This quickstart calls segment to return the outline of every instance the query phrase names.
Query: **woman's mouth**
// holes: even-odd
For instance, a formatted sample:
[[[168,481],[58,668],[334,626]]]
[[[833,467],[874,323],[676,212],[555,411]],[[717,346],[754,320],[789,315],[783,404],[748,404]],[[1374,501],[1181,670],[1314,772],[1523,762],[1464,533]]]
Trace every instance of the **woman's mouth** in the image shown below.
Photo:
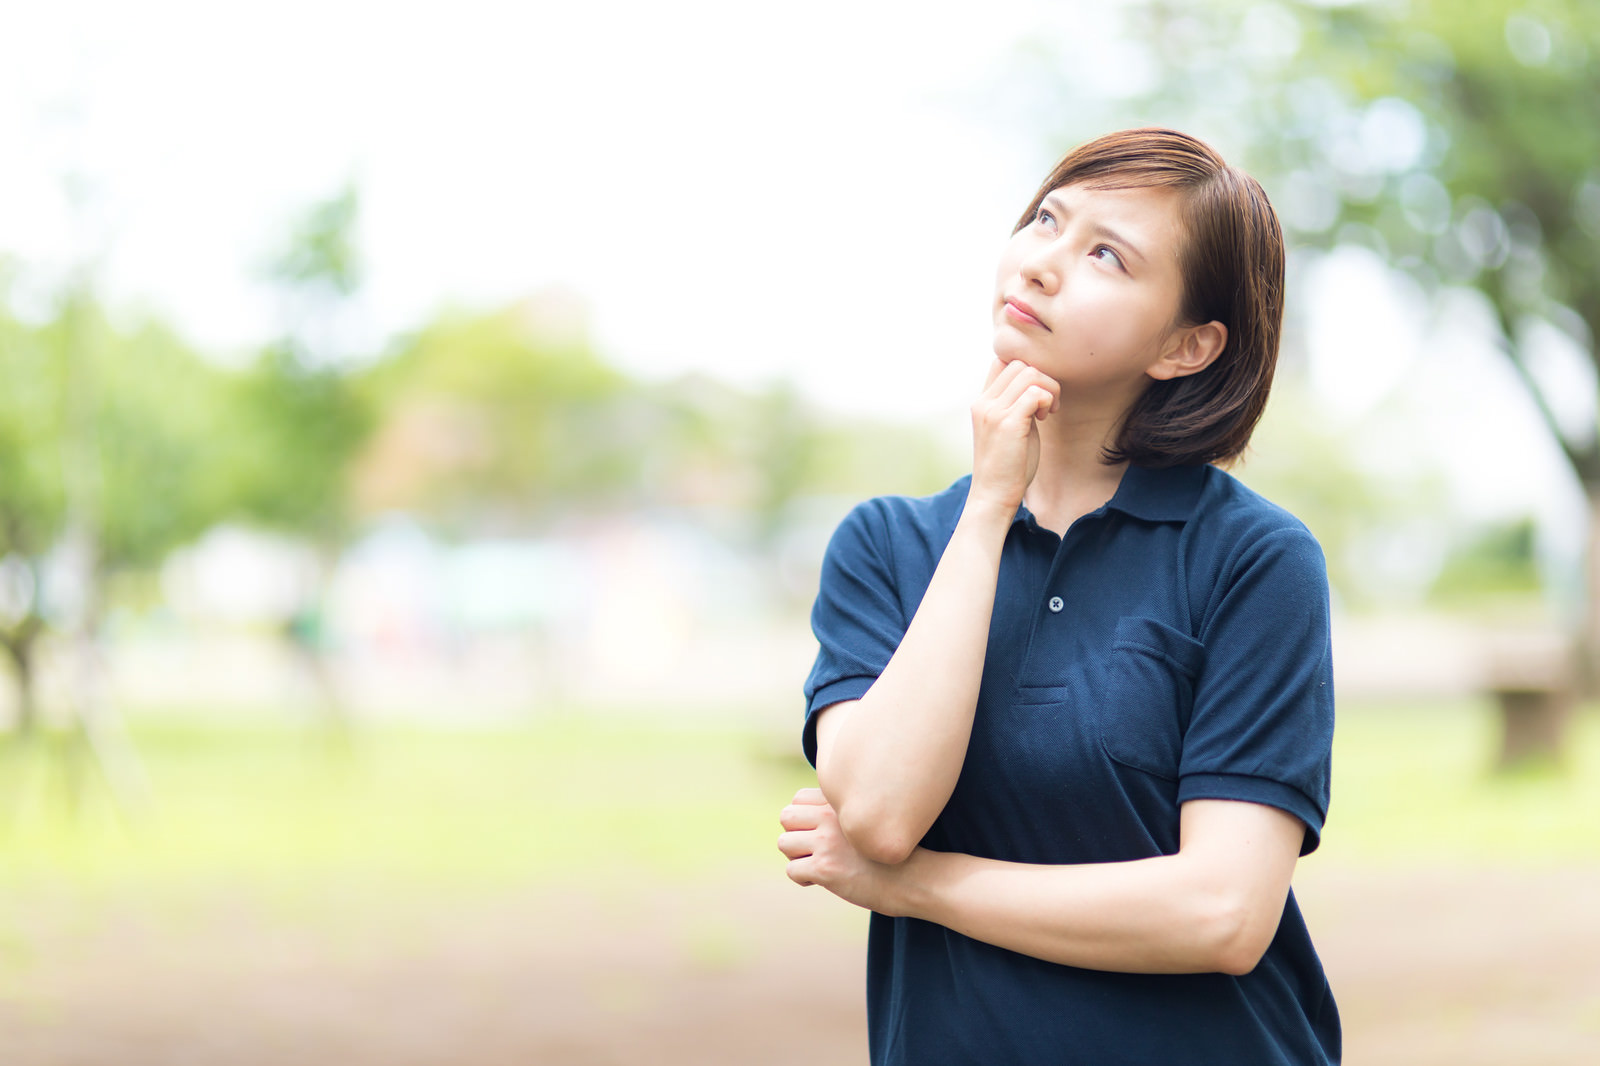
[[[1049,329],[1032,309],[1025,303],[1017,299],[1008,297],[1005,301],[1005,313],[1014,321],[1021,324],[1037,326],[1049,332]]]

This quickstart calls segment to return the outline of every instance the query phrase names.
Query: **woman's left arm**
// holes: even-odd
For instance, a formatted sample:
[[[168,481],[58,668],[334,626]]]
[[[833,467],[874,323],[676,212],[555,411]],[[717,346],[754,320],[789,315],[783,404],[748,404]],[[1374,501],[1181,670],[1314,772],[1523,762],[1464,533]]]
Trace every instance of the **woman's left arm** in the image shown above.
[[[1228,800],[1192,800],[1181,807],[1179,851],[1175,854],[1117,863],[1036,866],[918,848],[906,862],[892,867],[861,858],[839,831],[833,813],[818,789],[805,789],[783,813],[779,847],[790,860],[787,874],[799,884],[818,884],[857,905],[886,914],[926,919],[981,941],[1046,960],[1090,969],[1143,973],[1250,972],[1276,935],[1306,829],[1300,818],[1272,806]]]

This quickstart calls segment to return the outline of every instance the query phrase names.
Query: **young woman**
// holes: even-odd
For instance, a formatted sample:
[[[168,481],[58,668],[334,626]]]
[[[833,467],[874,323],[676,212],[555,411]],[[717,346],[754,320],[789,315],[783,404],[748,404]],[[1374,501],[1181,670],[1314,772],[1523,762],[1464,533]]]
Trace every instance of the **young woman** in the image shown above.
[[[873,1064],[1326,1064],[1340,1060],[1338,1012],[1289,885],[1297,857],[1316,848],[1327,807],[1333,713],[1326,576],[1320,548],[1302,524],[1218,468],[1241,454],[1268,398],[1282,322],[1283,240],[1261,187],[1191,136],[1149,128],[1110,135],[1072,151],[1047,178],[1003,251],[993,303],[995,361],[973,410],[974,472],[931,498],[875,498],[850,513],[829,544],[812,622],[821,649],[808,681],[804,746],[821,788],[802,790],[780,816],[789,876],[872,910],[868,964],[869,1045]]]

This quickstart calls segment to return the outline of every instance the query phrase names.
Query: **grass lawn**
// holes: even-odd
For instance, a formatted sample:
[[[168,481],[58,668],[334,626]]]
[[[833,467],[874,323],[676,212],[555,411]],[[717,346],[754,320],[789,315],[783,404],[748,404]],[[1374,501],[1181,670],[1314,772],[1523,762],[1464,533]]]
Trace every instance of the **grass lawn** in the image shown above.
[[[403,1063],[828,1062],[863,1061],[862,915],[821,892],[787,885],[775,846],[777,809],[813,775],[791,751],[796,737],[638,717],[564,715],[490,731],[368,725],[345,751],[305,728],[137,721],[132,734],[151,788],[148,808],[122,813],[92,771],[72,790],[61,744],[0,747],[0,1060],[22,1066],[182,1061]],[[1303,864],[1297,890],[1339,993],[1352,1058],[1385,1066],[1487,1066],[1504,1062],[1593,1063],[1600,1027],[1591,962],[1600,945],[1590,914],[1600,854],[1600,713],[1582,718],[1564,771],[1494,777],[1495,721],[1486,704],[1343,707],[1336,738],[1334,802],[1322,849]],[[773,1035],[806,1018],[806,1040],[775,1055]]]
[[[1413,864],[1561,865],[1600,862],[1600,713],[1591,705],[1575,719],[1563,765],[1506,773],[1491,772],[1499,738],[1499,720],[1488,700],[1424,705],[1359,705],[1341,708],[1335,734],[1333,799],[1321,854],[1338,861],[1371,861]]]
[[[231,882],[292,897],[337,883],[380,886],[387,897],[504,890],[544,882],[583,881],[617,870],[681,878],[778,868],[776,812],[796,788],[814,780],[799,758],[781,756],[783,741],[722,726],[696,728],[643,717],[550,716],[516,727],[454,731],[389,725],[364,727],[345,752],[302,726],[136,722],[132,735],[151,789],[147,808],[120,811],[92,766],[73,789],[65,741],[0,748],[0,893],[37,890],[78,895],[195,889]],[[1600,714],[1581,715],[1565,769],[1507,777],[1489,773],[1497,725],[1486,704],[1344,707],[1337,728],[1333,805],[1319,862],[1543,864],[1600,861]]]
[[[308,728],[265,724],[248,727],[171,722],[135,724],[132,738],[149,787],[149,803],[119,808],[98,772],[64,737],[0,752],[0,890],[37,884],[70,885],[85,891],[195,886],[233,880],[283,892],[332,879],[380,879],[391,893],[504,888],[636,868],[672,875],[704,874],[774,859],[777,807],[810,777],[802,763],[775,758],[769,740],[725,728],[693,729],[633,718],[553,716],[516,728],[458,730],[382,725],[360,727],[347,748]]]

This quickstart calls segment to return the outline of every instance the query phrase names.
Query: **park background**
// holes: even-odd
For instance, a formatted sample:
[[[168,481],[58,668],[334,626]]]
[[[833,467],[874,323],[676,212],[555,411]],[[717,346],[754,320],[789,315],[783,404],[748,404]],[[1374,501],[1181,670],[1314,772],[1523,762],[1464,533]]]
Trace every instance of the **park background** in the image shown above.
[[[1194,131],[1263,180],[1292,243],[1288,332],[1273,403],[1239,475],[1304,518],[1325,546],[1333,585],[1339,719],[1328,830],[1295,882],[1344,1013],[1352,1063],[1592,1063],[1600,1053],[1600,718],[1594,706],[1600,303],[1600,12],[1573,2],[900,3],[515,5],[465,1],[451,5],[96,3],[0,6],[0,649],[0,1062],[864,1062],[863,914],[783,879],[776,812],[810,775],[797,751],[810,602],[828,533],[851,504],[874,493],[935,491],[965,471],[968,401],[984,373],[993,263],[1042,173],[1071,144],[1122,125],[1167,124]]]

